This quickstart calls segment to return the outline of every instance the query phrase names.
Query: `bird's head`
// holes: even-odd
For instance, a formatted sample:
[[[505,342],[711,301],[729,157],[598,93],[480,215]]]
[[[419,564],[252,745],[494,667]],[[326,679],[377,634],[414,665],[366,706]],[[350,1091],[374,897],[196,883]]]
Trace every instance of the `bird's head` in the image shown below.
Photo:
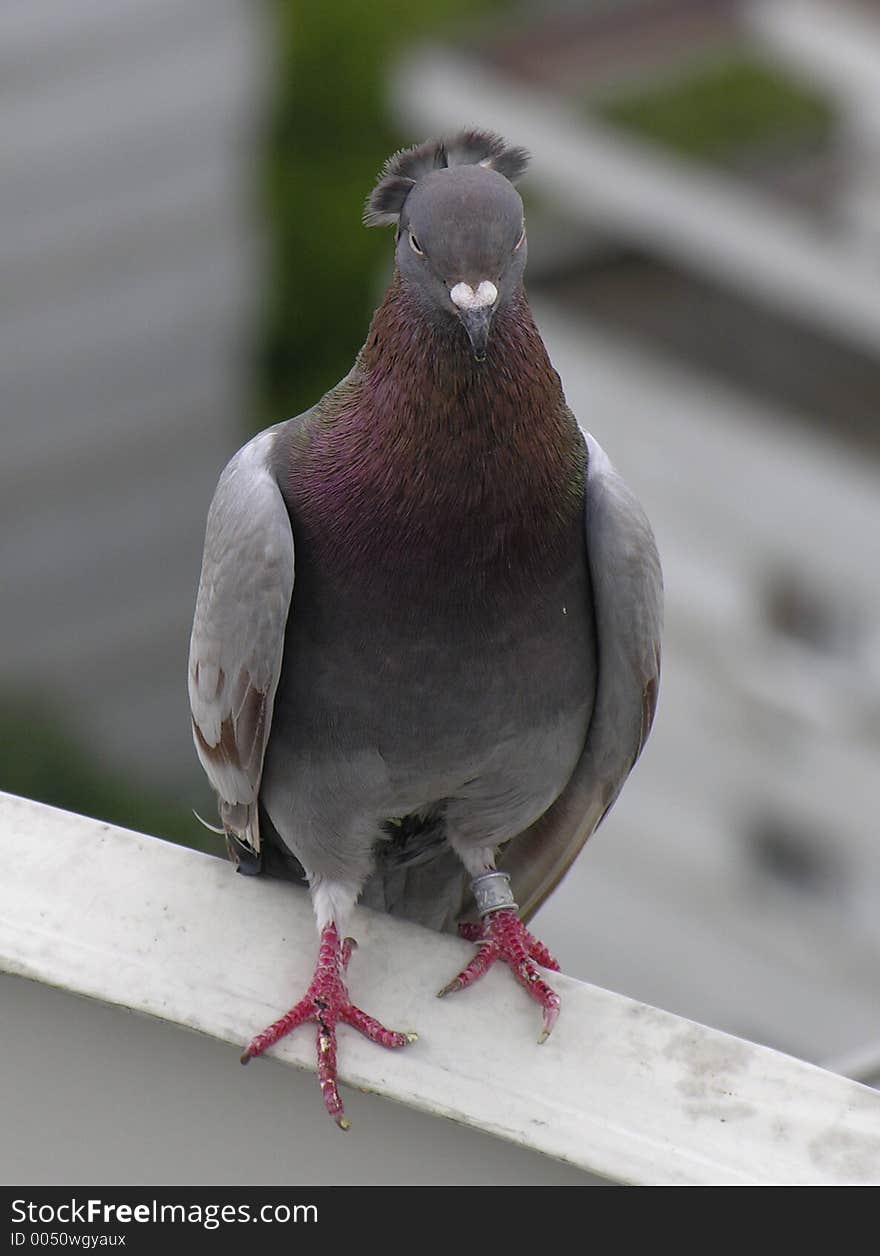
[[[485,359],[492,322],[520,288],[527,252],[523,205],[512,181],[523,172],[529,158],[523,149],[508,147],[498,136],[471,130],[448,140],[429,141],[391,157],[367,202],[364,218],[368,225],[397,223],[396,258],[402,282],[416,298],[426,315],[436,322],[462,326],[478,362]]]

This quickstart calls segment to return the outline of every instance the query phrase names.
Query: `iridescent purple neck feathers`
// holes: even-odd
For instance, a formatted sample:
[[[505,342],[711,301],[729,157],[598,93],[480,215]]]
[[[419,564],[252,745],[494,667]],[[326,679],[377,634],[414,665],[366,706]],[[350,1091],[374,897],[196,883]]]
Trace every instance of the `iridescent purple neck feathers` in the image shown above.
[[[352,374],[321,401],[294,438],[280,476],[294,518],[298,544],[303,538],[320,567],[357,583],[393,583],[409,595],[427,584],[520,588],[537,571],[550,571],[569,558],[582,524],[585,447],[522,293],[496,318],[485,362],[476,362],[460,325],[441,326],[428,317],[396,275],[373,322]]]

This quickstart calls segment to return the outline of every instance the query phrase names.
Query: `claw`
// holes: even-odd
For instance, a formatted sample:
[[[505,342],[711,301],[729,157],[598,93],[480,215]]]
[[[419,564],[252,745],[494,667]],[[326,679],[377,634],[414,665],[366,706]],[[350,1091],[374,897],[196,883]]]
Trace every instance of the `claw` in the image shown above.
[[[557,994],[555,1005],[545,1007],[544,1012],[542,1029],[537,1041],[540,1046],[548,1039],[554,1028],[559,1015],[560,1005],[559,998]]]
[[[444,997],[448,994],[462,989],[472,984],[482,976],[495,961],[500,953],[493,942],[481,939],[478,943],[478,949],[466,967],[439,991],[437,997]]]

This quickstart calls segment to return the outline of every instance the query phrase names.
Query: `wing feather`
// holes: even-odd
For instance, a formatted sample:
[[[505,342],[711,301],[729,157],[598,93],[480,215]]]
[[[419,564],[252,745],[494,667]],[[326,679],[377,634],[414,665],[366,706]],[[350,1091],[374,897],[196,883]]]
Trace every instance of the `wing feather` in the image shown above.
[[[294,545],[289,517],[269,460],[277,428],[259,434],[235,455],[223,472],[209,510],[202,567],[190,645],[188,678],[194,740],[199,758],[218,795],[220,815],[228,838],[234,838],[258,858],[260,850],[257,800],[283,654],[285,631],[294,582]]]
[[[620,792],[649,735],[658,699],[663,605],[662,574],[654,536],[644,511],[593,437],[585,433],[588,449],[585,527],[595,616],[597,649],[597,687],[594,709],[580,760],[563,794],[539,820],[505,847],[498,865],[511,875],[513,890],[524,919],[528,919],[558,884],[589,837],[601,823]]]

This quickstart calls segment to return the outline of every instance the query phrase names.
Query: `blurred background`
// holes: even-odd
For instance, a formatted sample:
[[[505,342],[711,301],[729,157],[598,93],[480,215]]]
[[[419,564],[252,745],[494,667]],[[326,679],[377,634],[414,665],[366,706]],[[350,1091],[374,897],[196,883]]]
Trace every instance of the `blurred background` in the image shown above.
[[[871,1081],[880,1071],[880,867],[877,814],[880,675],[880,3],[851,0],[470,0],[331,0],[323,5],[237,0],[24,0],[0,7],[0,477],[0,788],[220,853],[223,845],[191,816],[215,814],[190,738],[185,667],[206,512],[221,466],[254,430],[303,410],[348,370],[390,272],[391,233],[361,229],[361,206],[385,157],[397,147],[466,124],[494,128],[535,155],[523,188],[530,222],[529,295],[573,409],[604,446],[649,510],[663,557],[668,601],[663,684],[655,734],[617,807],[538,919],[537,930],[573,975]]]

